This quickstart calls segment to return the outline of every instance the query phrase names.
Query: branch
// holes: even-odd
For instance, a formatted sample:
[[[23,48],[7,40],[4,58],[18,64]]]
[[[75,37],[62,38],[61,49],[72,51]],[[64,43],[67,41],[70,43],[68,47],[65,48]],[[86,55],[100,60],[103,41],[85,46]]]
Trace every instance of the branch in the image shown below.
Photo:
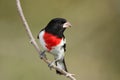
[[[24,16],[21,6],[20,0],[16,0],[17,8],[21,19],[23,23],[27,34],[29,38],[31,43],[39,54],[39,56],[42,52],[40,49],[33,36],[28,24]],[[73,78],[73,74],[71,74],[61,69],[54,65],[53,64],[52,68],[61,72],[62,73],[64,73],[62,74],[71,80],[76,80],[74,76]],[[42,56],[42,60],[46,63],[49,64],[52,62],[47,59],[48,58],[43,57]]]

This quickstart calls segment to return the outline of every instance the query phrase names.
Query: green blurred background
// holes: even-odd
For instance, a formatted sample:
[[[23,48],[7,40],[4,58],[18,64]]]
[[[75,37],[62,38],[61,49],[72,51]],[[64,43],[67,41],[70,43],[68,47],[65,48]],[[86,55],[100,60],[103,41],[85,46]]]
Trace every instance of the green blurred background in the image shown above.
[[[21,0],[21,2],[23,9],[24,13],[32,31],[35,38],[40,30],[41,29],[53,18],[58,17],[62,17],[67,19],[73,25],[71,28],[67,29],[65,33],[67,40],[67,44],[66,61],[69,72],[76,74],[76,76],[77,80],[120,80],[120,0],[33,0]],[[14,0],[0,0],[0,80],[55,80],[68,80],[68,79],[62,76],[56,75],[54,70],[50,71],[46,64],[42,61],[39,58],[39,56],[36,51],[33,47],[29,42],[28,36],[27,36],[22,23],[16,9],[16,1]],[[52,56],[48,54],[48,56]],[[38,42],[37,38],[36,41]]]

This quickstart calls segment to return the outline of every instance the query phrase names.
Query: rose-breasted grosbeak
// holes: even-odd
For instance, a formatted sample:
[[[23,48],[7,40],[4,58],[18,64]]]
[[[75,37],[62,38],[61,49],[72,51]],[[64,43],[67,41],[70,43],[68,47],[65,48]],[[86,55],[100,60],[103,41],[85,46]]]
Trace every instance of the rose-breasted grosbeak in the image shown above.
[[[55,18],[53,19],[48,23],[46,27],[41,30],[37,38],[38,38],[40,42],[42,47],[43,47],[44,51],[43,51],[42,55],[46,52],[47,52],[51,53],[54,57],[55,58],[53,62],[48,66],[50,66],[54,64],[56,64],[57,68],[58,66],[59,68],[64,70],[67,71],[67,70],[64,58],[64,53],[66,50],[66,41],[65,37],[63,33],[64,32],[66,28],[71,27],[71,25],[66,19],[60,18]],[[61,72],[57,71],[56,72],[56,73],[61,74],[62,74]]]

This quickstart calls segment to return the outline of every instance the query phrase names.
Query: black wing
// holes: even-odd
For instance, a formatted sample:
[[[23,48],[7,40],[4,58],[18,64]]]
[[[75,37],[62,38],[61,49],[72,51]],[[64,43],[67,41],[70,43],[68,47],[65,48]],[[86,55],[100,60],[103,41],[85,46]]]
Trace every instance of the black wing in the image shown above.
[[[64,45],[62,46],[64,49],[65,52],[66,50],[66,40],[64,35],[63,34]]]
[[[62,46],[64,49],[65,52],[66,50],[66,43]]]

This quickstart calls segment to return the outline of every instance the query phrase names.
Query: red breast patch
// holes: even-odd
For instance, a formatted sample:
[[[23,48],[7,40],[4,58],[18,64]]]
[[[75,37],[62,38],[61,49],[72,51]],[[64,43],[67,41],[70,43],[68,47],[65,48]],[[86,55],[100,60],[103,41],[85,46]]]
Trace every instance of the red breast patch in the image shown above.
[[[45,33],[43,37],[46,44],[46,46],[50,51],[52,48],[52,47],[56,46],[61,42],[62,38],[58,38],[58,37],[46,32]]]

